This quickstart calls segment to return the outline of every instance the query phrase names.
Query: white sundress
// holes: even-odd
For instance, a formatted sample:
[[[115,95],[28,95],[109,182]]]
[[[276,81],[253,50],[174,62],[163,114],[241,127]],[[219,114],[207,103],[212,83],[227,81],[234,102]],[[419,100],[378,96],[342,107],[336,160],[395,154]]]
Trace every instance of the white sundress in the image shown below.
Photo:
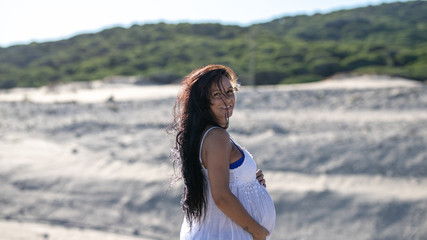
[[[271,234],[266,238],[270,240],[275,224],[276,214],[274,204],[269,194],[264,186],[260,185],[256,177],[256,164],[251,155],[248,151],[233,141],[243,151],[244,155],[243,163],[236,168],[230,170],[230,181],[229,186],[232,193],[239,199],[241,203],[248,212],[258,223],[266,228]],[[193,222],[191,230],[185,216],[182,224],[180,236],[180,240],[252,240],[252,236],[240,226],[235,223],[220,210],[215,204],[212,197],[209,185],[208,172],[203,166],[202,168],[208,184],[207,193],[207,206],[205,218],[201,223],[197,222]],[[201,161],[201,151],[206,134],[215,127],[212,127],[206,131],[201,141],[199,159]]]

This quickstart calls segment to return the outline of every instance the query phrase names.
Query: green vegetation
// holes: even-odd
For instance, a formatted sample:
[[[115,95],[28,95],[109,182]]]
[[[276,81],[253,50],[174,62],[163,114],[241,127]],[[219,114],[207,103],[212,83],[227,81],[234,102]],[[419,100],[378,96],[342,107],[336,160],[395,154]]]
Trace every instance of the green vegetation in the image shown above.
[[[340,72],[389,74],[419,80],[427,80],[427,2],[421,1],[385,4],[310,16],[302,15],[282,18],[266,23],[245,27],[216,24],[167,24],[163,23],[140,25],[135,25],[129,28],[118,27],[91,34],[82,34],[69,39],[54,42],[36,43],[0,48],[0,88],[33,87],[70,81],[88,81],[117,75],[146,77],[164,83],[175,81],[189,73],[194,68],[213,63],[226,64],[236,70],[243,84],[272,84],[316,81]]]

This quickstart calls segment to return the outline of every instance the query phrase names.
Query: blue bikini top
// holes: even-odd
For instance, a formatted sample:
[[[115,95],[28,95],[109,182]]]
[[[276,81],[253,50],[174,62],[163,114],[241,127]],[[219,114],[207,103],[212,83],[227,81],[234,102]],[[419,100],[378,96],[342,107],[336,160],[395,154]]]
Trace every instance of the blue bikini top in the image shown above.
[[[230,137],[230,140],[236,147],[240,152],[242,155],[242,157],[236,161],[230,164],[229,168],[232,169],[233,169],[237,168],[243,164],[245,158],[245,154],[244,153]]]

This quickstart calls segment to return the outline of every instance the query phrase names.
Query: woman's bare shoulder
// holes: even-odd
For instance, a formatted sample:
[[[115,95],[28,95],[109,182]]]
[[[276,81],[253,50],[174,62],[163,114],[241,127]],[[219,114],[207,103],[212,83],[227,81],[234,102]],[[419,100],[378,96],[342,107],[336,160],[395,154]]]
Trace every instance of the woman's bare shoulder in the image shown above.
[[[212,146],[210,147],[219,146],[217,145],[222,146],[225,144],[229,144],[230,135],[229,134],[225,129],[221,128],[212,128],[206,135],[204,140],[207,146]]]
[[[206,135],[203,145],[202,156],[202,160],[203,164],[208,171],[212,169],[217,169],[219,165],[221,169],[228,169],[229,158],[232,147],[230,141],[228,132],[222,128],[214,128],[209,131]]]

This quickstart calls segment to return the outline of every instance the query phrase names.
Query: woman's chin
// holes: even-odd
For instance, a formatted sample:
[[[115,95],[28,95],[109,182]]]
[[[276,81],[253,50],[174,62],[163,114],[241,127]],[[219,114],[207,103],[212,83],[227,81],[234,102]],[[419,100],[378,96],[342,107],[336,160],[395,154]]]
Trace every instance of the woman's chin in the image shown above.
[[[225,117],[226,119],[231,117],[233,114],[233,110],[227,110],[225,113]]]
[[[224,110],[229,118],[230,116],[231,118],[232,113],[233,115],[233,110],[235,109],[231,108],[229,109],[224,109]]]

